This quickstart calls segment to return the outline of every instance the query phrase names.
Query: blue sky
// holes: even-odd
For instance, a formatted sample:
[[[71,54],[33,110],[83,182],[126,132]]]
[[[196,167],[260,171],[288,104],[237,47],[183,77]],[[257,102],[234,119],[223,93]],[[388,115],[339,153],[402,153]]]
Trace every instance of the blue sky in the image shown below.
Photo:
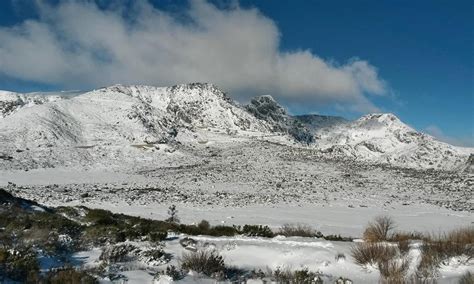
[[[47,1],[39,5],[33,5],[34,1],[18,0],[0,1],[0,89],[19,91],[71,89],[87,89],[113,83],[141,83],[161,85],[191,81],[212,80],[242,102],[250,96],[265,93],[272,94],[294,113],[310,112],[340,115],[351,118],[373,111],[393,112],[410,125],[451,143],[474,146],[474,62],[473,1],[367,1],[244,1],[237,2],[217,1],[210,3],[199,1],[152,1],[147,5],[138,5],[132,1],[96,1],[97,5],[80,1]],[[54,42],[53,45],[43,42],[42,38]],[[77,20],[71,20],[71,15],[77,16]],[[24,24],[28,19],[34,24]],[[141,44],[145,40],[152,43]],[[78,67],[68,67],[69,63]]]

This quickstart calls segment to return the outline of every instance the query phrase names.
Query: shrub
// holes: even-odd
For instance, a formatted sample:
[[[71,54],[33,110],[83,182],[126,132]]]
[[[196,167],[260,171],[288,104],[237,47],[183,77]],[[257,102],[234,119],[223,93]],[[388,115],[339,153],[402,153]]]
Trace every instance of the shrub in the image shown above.
[[[440,234],[440,235],[427,238],[421,248],[421,260],[417,268],[417,273],[418,277],[431,277],[435,276],[441,262],[452,257],[463,255],[467,257],[467,260],[474,258],[474,227],[469,227],[458,229],[445,234]]]
[[[365,230],[363,236],[364,240],[371,242],[384,241],[389,239],[389,233],[395,228],[395,224],[392,218],[387,216],[377,216],[374,222],[369,223],[368,227]]]
[[[324,239],[330,241],[337,241],[352,242],[353,240],[353,238],[349,237],[343,237],[339,234],[340,235],[329,235],[323,236]]]
[[[149,241],[153,242],[157,242],[164,241],[167,237],[167,232],[162,232],[158,231],[156,232],[152,232],[148,233],[147,238]]]
[[[314,283],[318,284],[323,282],[316,273],[309,271],[307,267],[300,270],[291,271],[287,268],[285,269],[277,268],[274,272],[274,276],[277,283],[289,283],[310,284]]]
[[[212,277],[218,274],[223,274],[225,270],[225,264],[222,256],[219,255],[217,251],[213,250],[200,250],[193,252],[183,253],[181,260],[181,265],[183,269],[188,270],[192,270],[206,275]]]
[[[422,233],[418,232],[396,232],[387,240],[391,241],[396,242],[408,240],[426,240],[427,237]]]
[[[400,239],[398,242],[398,247],[401,254],[405,255],[409,252],[410,248],[410,241],[405,239]]]
[[[51,284],[62,284],[66,283],[75,284],[94,284],[99,283],[96,278],[95,278],[84,271],[78,271],[73,268],[67,268],[62,270],[52,271],[48,272],[45,278],[45,282]]]
[[[343,277],[340,277],[333,283],[338,284],[352,284],[353,282],[353,281],[347,278]]]
[[[210,223],[208,221],[204,220],[202,220],[198,225],[198,227],[201,231],[206,232],[210,230]]]
[[[437,271],[439,264],[440,260],[439,259],[439,255],[433,250],[431,246],[424,244],[421,248],[421,257],[420,261],[417,266],[415,274],[418,278],[423,279],[432,278],[437,276]]]
[[[473,274],[469,271],[467,271],[461,278],[459,281],[459,284],[474,284],[474,274]]]
[[[93,223],[95,225],[117,225],[117,221],[115,217],[114,219],[114,214],[109,211],[100,209],[89,209],[85,217],[85,221]]]
[[[186,237],[179,240],[180,245],[185,248],[190,247],[194,247],[196,246],[198,242],[192,238]]]
[[[384,259],[378,262],[378,269],[382,278],[385,282],[394,284],[398,283],[402,284],[405,283],[405,278],[407,274],[410,264],[410,258],[404,258],[400,259],[396,258],[394,259]]]
[[[397,248],[393,246],[376,243],[359,243],[351,248],[351,254],[354,259],[355,263],[361,266],[364,266],[372,264],[377,264],[383,261],[387,261],[391,259],[397,255]]]
[[[309,237],[322,237],[322,234],[311,227],[307,225],[299,224],[285,224],[279,229],[278,234],[288,237],[292,236]]]
[[[39,266],[37,260],[37,256],[33,249],[26,247],[22,247],[14,249],[0,248],[0,274],[3,272],[7,277],[13,280],[23,282],[34,282],[38,280],[39,274]]]
[[[234,227],[228,226],[219,225],[214,227],[213,227],[209,230],[208,234],[212,236],[233,236],[237,234],[238,234],[238,230]]]
[[[161,273],[162,275],[166,275],[172,278],[174,281],[182,279],[184,276],[183,272],[177,268],[173,265],[171,265],[166,267],[166,270]]]
[[[242,229],[242,234],[243,234],[247,236],[269,237],[274,237],[274,233],[272,231],[268,226],[256,225],[244,225]]]
[[[130,244],[121,244],[117,245],[109,246],[105,247],[100,256],[99,259],[108,263],[113,263],[129,261],[136,257],[136,250],[138,250],[139,249],[135,246]]]

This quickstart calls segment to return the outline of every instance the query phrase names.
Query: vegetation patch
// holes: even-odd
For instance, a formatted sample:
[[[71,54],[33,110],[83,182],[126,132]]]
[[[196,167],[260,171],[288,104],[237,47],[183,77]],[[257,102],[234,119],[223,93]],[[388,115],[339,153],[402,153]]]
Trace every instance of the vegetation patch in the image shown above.
[[[322,233],[313,229],[313,228],[307,225],[299,224],[285,224],[279,229],[278,234],[281,235],[288,237],[294,236],[305,237],[316,237],[320,238],[323,237]]]

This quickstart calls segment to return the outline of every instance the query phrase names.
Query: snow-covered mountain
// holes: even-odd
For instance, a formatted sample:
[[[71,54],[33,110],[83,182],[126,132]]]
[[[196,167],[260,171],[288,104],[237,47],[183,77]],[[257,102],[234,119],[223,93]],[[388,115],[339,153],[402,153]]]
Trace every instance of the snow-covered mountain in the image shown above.
[[[316,142],[316,146],[323,151],[338,156],[352,157],[358,159],[380,163],[385,163],[405,167],[447,169],[454,169],[467,161],[469,155],[474,149],[456,147],[436,140],[431,136],[418,132],[412,128],[400,121],[395,115],[387,113],[381,114],[372,114],[366,115],[352,122],[340,124],[334,127],[326,128],[315,132]]]
[[[59,100],[64,98],[71,97],[77,95],[82,93],[80,92],[73,91],[63,92],[39,92],[24,94],[12,92],[4,91],[0,91],[0,118],[5,117],[21,108],[25,107],[29,107]]]
[[[258,119],[239,107],[221,91],[209,84],[190,84],[163,88],[144,86],[124,86],[118,85],[96,90],[72,97],[47,96],[37,103],[30,103],[28,107],[23,107],[23,101],[33,101],[37,97],[29,98],[20,97],[16,101],[12,99],[15,94],[6,94],[3,106],[12,101],[20,103],[4,112],[4,116],[0,121],[0,157],[4,157],[3,161],[8,160],[6,167],[10,165],[16,168],[30,168],[92,163],[100,160],[102,164],[116,163],[126,156],[131,160],[136,152],[129,146],[139,146],[170,142],[179,134],[195,132],[203,128],[215,128],[230,132],[235,131],[247,131],[268,132],[270,128],[265,122]],[[141,151],[137,153],[136,160],[148,159]]]
[[[392,114],[370,114],[352,122],[341,118],[313,115],[309,116],[292,116],[270,96],[257,97],[246,106],[241,106],[212,84],[193,83],[164,88],[148,86],[127,86],[117,85],[83,93],[20,94],[0,91],[0,168],[25,169],[62,166],[111,166],[130,163],[158,163],[166,156],[154,155],[139,149],[145,147],[158,151],[176,143],[200,143],[208,133],[220,133],[221,141],[232,141],[231,137],[245,138],[278,136],[297,147],[307,147],[333,158],[352,158],[369,162],[384,163],[406,167],[448,169],[456,169],[466,165],[469,155],[473,150],[456,147],[440,142],[407,126]]]

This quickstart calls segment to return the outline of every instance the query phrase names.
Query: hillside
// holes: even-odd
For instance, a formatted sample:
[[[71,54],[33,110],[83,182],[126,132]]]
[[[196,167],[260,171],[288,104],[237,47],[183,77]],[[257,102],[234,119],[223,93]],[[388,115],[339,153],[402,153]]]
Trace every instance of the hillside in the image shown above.
[[[212,84],[193,83],[170,87],[132,86],[116,85],[84,93],[43,93],[21,94],[0,91],[0,169],[26,169],[60,167],[102,167],[121,168],[158,164],[179,158],[193,160],[193,151],[181,152],[182,144],[186,147],[214,142],[231,143],[237,139],[250,141],[257,138],[315,150],[333,159],[352,159],[364,162],[387,164],[397,166],[424,169],[430,168],[448,170],[464,169],[473,150],[456,147],[440,142],[429,136],[418,132],[403,123],[393,114],[370,114],[352,122],[339,117],[312,115],[292,116],[270,96],[255,97],[247,106],[241,106]]]

